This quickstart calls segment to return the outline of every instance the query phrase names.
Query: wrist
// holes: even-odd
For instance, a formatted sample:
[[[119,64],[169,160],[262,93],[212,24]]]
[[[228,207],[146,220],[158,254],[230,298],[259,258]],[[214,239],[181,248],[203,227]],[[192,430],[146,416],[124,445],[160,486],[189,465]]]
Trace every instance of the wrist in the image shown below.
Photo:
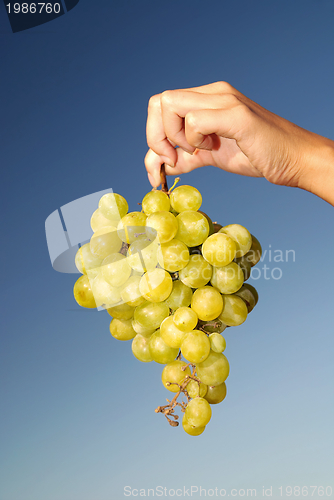
[[[300,175],[298,181],[298,187],[313,193],[333,205],[334,205],[334,141],[315,134],[309,133],[306,149],[305,147],[300,161]]]

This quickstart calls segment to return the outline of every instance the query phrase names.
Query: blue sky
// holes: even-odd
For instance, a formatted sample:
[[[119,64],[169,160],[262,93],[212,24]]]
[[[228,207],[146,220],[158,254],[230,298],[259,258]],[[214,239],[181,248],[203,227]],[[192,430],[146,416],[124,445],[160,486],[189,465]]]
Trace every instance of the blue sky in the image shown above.
[[[244,325],[226,331],[226,354],[231,366],[226,400],[213,409],[213,418],[202,436],[192,439],[181,430],[172,428],[153,410],[168,397],[160,381],[161,366],[141,363],[131,355],[131,344],[114,340],[109,333],[109,316],[103,312],[80,310],[71,293],[77,276],[53,271],[45,242],[44,222],[50,213],[72,200],[110,187],[127,198],[132,211],[150,188],[144,168],[146,111],[149,96],[167,89],[191,87],[224,79],[263,106],[305,128],[334,139],[333,102],[334,3],[329,0],[259,1],[114,2],[81,0],[71,12],[43,26],[12,35],[3,4],[0,8],[1,111],[0,123],[2,271],[1,306],[1,395],[0,500],[107,500],[124,498],[124,488],[180,488],[194,486],[227,490],[257,488],[257,496],[272,485],[274,499],[281,498],[279,487],[333,486],[333,315],[333,207],[307,192],[271,185],[264,180],[240,177],[209,167],[185,175],[181,181],[199,188],[203,196],[203,210],[222,224],[241,223],[257,236],[267,253],[260,265],[260,279],[249,281],[258,288],[261,300]],[[278,263],[269,258],[269,250],[295,251],[295,259]],[[270,276],[274,267],[281,267],[282,277],[276,281]],[[265,279],[263,265],[268,266],[270,279]]]

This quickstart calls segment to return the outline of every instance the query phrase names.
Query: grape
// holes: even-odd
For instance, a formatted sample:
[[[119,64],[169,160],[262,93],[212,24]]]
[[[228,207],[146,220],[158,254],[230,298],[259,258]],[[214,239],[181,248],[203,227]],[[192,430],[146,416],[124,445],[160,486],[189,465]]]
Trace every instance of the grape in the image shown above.
[[[175,280],[173,283],[172,291],[168,298],[167,298],[165,302],[170,309],[174,310],[179,307],[183,307],[189,306],[191,302],[192,292],[191,288],[187,286],[179,280]]]
[[[229,364],[227,359],[224,354],[211,351],[208,357],[202,362],[196,365],[196,372],[198,377],[204,384],[214,386],[218,385],[224,382],[229,374]]]
[[[226,346],[226,341],[224,337],[223,337],[218,333],[213,333],[209,335],[210,346],[212,351],[219,353],[221,353],[225,350]]]
[[[212,412],[210,405],[206,399],[200,397],[196,397],[189,402],[186,409],[185,413],[185,417],[188,424],[197,427],[202,427],[206,426],[209,422],[211,418]]]
[[[223,226],[220,224],[216,222],[213,223],[214,233],[217,233]]]
[[[202,203],[202,197],[199,191],[195,188],[187,185],[183,185],[176,188],[171,192],[170,197],[170,202],[172,207],[175,211],[179,213],[184,211],[189,210],[197,211],[200,207]]]
[[[125,303],[123,303],[118,305],[107,309],[108,314],[114,318],[121,319],[130,319],[133,317],[135,309],[136,308],[132,307]]]
[[[200,213],[196,211],[186,211],[180,213],[176,218],[178,224],[178,228],[175,238],[185,243],[189,247],[194,247],[202,244],[208,236],[209,232],[209,224],[206,218]]]
[[[258,302],[258,294],[256,290],[252,285],[248,284],[244,284],[235,294],[243,299],[247,305],[248,313],[250,313]]]
[[[199,319],[202,320],[209,321],[217,318],[223,309],[223,300],[222,296],[216,288],[209,286],[205,286],[200,288],[199,288],[194,292],[191,303],[191,307],[196,313]]]
[[[167,364],[171,362],[175,359],[178,354],[178,348],[173,348],[167,345],[162,338],[160,334],[160,330],[158,330],[152,334],[149,340],[149,349],[152,357],[154,361],[160,364]]]
[[[198,317],[195,311],[189,307],[179,307],[175,312],[173,316],[173,320],[178,329],[184,332],[188,332],[194,329],[198,322]]]
[[[151,215],[153,213],[161,211],[170,211],[170,200],[167,194],[163,191],[153,190],[145,195],[142,201],[142,208],[144,212],[147,216]]]
[[[212,276],[212,267],[201,255],[195,254],[190,256],[189,262],[186,267],[179,271],[179,279],[186,285],[192,288],[196,288],[201,287],[207,284],[210,280]]]
[[[134,319],[132,319],[132,326],[136,333],[141,335],[145,337],[150,337],[156,330],[155,328],[147,327],[145,327],[138,322]]]
[[[160,302],[165,300],[170,294],[172,290],[172,279],[166,270],[157,268],[152,271],[145,273],[142,277],[140,281],[139,288],[142,295],[146,300],[153,302]]]
[[[141,334],[137,334],[133,339],[132,344],[132,351],[134,356],[140,361],[145,362],[149,362],[153,361],[149,348],[149,339]]]
[[[86,243],[79,248],[76,254],[75,259],[75,264],[79,272],[86,275],[90,270],[89,277],[93,277],[100,272],[100,267],[102,263],[102,259],[91,252],[89,243]]]
[[[148,238],[153,240],[157,238],[160,244],[166,243],[174,238],[177,232],[178,227],[178,223],[177,219],[174,215],[167,211],[160,211],[152,214],[147,217],[146,224],[146,233]]]
[[[111,320],[110,327],[110,332],[112,336],[118,340],[120,340],[124,341],[133,339],[137,334],[136,333],[133,329],[132,326],[132,321],[131,319],[127,320],[114,318]]]
[[[190,398],[194,398],[200,396],[200,397],[204,397],[206,395],[207,391],[207,385],[206,385],[201,382],[199,383],[195,380],[190,380],[186,387],[187,392]]]
[[[118,224],[117,228],[117,232],[120,239],[124,242],[128,244],[133,243],[140,234],[145,234],[145,227],[147,216],[141,212],[135,211],[125,215]]]
[[[178,271],[182,269],[188,264],[189,260],[189,252],[188,248],[185,244],[180,241],[176,239],[173,239],[168,242],[160,245],[157,255],[159,265],[169,272],[174,272]]]
[[[244,274],[244,281],[247,281],[249,278],[251,274],[251,265],[249,261],[247,259],[247,254],[244,256],[239,258],[235,258],[235,262],[240,266]]]
[[[242,270],[234,261],[226,266],[222,267],[213,267],[212,277],[211,280],[211,284],[219,290],[223,294],[230,294],[234,293],[240,289],[243,283],[244,279],[244,275]]]
[[[241,225],[237,224],[232,224],[223,227],[219,231],[219,233],[224,233],[229,235],[235,240],[236,244],[236,257],[241,257],[247,253],[251,249],[252,239],[251,235],[247,229]]]
[[[155,302],[157,303],[150,302],[146,302],[136,308],[134,313],[134,317],[135,321],[139,323],[146,328],[152,328],[155,330],[159,327],[162,321],[169,316],[169,307],[163,302]]]
[[[224,306],[219,318],[222,322],[229,326],[237,326],[242,324],[247,318],[248,311],[247,306],[243,299],[241,297],[234,295],[224,295]]]
[[[187,333],[179,329],[178,329],[173,320],[173,316],[169,316],[163,320],[160,326],[160,333],[165,343],[171,347],[176,348],[180,348],[183,340],[184,340],[186,334]]]
[[[142,295],[140,291],[139,286],[141,278],[140,276],[131,276],[127,281],[121,288],[120,294],[122,299],[126,303],[131,306],[136,307],[145,302],[145,298]]]
[[[96,308],[96,304],[89,280],[87,276],[83,274],[75,283],[73,291],[76,302],[81,306],[87,308]]]
[[[163,385],[167,389],[171,392],[176,393],[179,391],[179,386],[184,380],[187,375],[191,375],[191,370],[184,361],[179,360],[175,360],[167,364],[164,368],[162,372],[162,377],[161,377]],[[186,367],[183,372],[182,367]],[[171,383],[171,385],[168,384]]]
[[[192,436],[197,436],[203,433],[205,429],[205,426],[200,427],[196,427],[189,424],[184,414],[182,421],[182,424],[184,431],[188,434]]]
[[[104,280],[101,272],[91,281],[92,285],[92,289],[97,306],[103,306],[108,308],[121,302],[121,289],[117,287],[114,287]]]
[[[213,234],[215,232],[213,223],[211,219],[206,213],[199,210],[198,212],[202,214],[207,220],[209,225],[209,236]]]
[[[146,236],[141,235],[131,244],[128,250],[127,255],[128,261],[131,268],[139,273],[144,274],[144,272],[153,270],[156,266],[158,262],[157,255],[158,250],[158,246],[157,242],[149,240]]]
[[[211,333],[221,333],[226,329],[226,325],[220,320],[217,317],[216,319],[206,322],[207,321],[202,321],[200,320],[198,324],[198,328],[210,334]]]
[[[223,401],[226,396],[226,385],[224,381],[223,383],[216,386],[208,386],[207,392],[205,396],[204,397],[208,402],[210,404],[217,404]]]
[[[123,217],[124,217],[128,210],[128,204],[125,198],[119,194],[113,193],[107,193],[100,198],[99,205],[99,209],[103,216],[113,221],[119,221]]]
[[[181,345],[181,351],[183,356],[191,363],[199,363],[205,360],[208,356],[210,352],[210,342],[206,334],[198,330],[193,330],[192,332],[186,333]]]
[[[104,227],[112,226],[116,226],[118,223],[119,219],[112,220],[108,219],[101,213],[100,209],[96,209],[92,215],[90,222],[91,227],[94,233],[95,232]]]
[[[202,252],[204,259],[208,262],[213,266],[222,267],[232,262],[236,254],[236,243],[229,235],[218,232],[208,237],[204,242],[202,248]]]
[[[127,258],[123,255],[119,253],[112,253],[102,261],[102,275],[105,280],[111,285],[115,287],[119,287],[127,281],[131,274],[131,269],[128,262]]]
[[[115,227],[111,226],[102,228],[95,232],[91,238],[90,243],[90,248],[91,252],[102,259],[105,259],[109,254],[118,252],[122,246],[122,242],[118,235]]]
[[[248,261],[250,263],[251,267],[255,266],[260,260],[262,255],[262,248],[260,243],[255,236],[251,235],[252,239],[252,244],[250,249],[245,256],[245,257]]]

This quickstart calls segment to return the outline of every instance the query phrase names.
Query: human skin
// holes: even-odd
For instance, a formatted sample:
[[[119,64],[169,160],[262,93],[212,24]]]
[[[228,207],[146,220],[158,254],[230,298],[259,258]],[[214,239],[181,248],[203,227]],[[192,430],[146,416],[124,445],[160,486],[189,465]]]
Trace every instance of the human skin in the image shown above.
[[[226,82],[217,82],[204,86],[179,90],[169,90],[151,97],[148,108],[147,127],[147,139],[149,150],[145,158],[145,164],[151,185],[157,188],[160,184],[160,166],[165,163],[167,175],[178,175],[206,165],[212,165],[230,172],[253,177],[264,177],[273,184],[297,187],[313,193],[334,205],[334,141],[306,130],[267,110],[245,96]]]

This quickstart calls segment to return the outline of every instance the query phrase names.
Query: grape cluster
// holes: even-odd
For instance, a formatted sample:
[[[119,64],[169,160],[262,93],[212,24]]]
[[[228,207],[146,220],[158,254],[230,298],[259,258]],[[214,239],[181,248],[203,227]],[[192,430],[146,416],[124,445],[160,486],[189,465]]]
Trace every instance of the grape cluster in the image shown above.
[[[211,405],[222,402],[226,395],[225,381],[229,374],[229,363],[224,354],[226,340],[221,334],[226,328],[242,324],[257,303],[258,295],[254,287],[244,283],[250,276],[251,269],[260,259],[262,250],[259,241],[244,227],[238,224],[222,225],[215,223],[201,210],[202,196],[195,187],[183,185],[166,192],[154,190],[146,194],[141,203],[142,211],[128,212],[128,203],[120,194],[107,193],[100,199],[98,208],[91,217],[91,226],[94,232],[90,242],[80,247],[75,258],[76,267],[83,274],[74,285],[74,296],[79,305],[87,308],[104,307],[112,318],[110,325],[111,336],[119,340],[132,340],[132,354],[142,362],[155,362],[163,365],[162,382],[165,388],[176,395],[167,404],[156,409],[156,413],[163,413],[172,426],[177,426],[179,416],[174,412],[178,406],[183,413],[182,425],[186,433],[194,436],[201,435],[211,418]]]

